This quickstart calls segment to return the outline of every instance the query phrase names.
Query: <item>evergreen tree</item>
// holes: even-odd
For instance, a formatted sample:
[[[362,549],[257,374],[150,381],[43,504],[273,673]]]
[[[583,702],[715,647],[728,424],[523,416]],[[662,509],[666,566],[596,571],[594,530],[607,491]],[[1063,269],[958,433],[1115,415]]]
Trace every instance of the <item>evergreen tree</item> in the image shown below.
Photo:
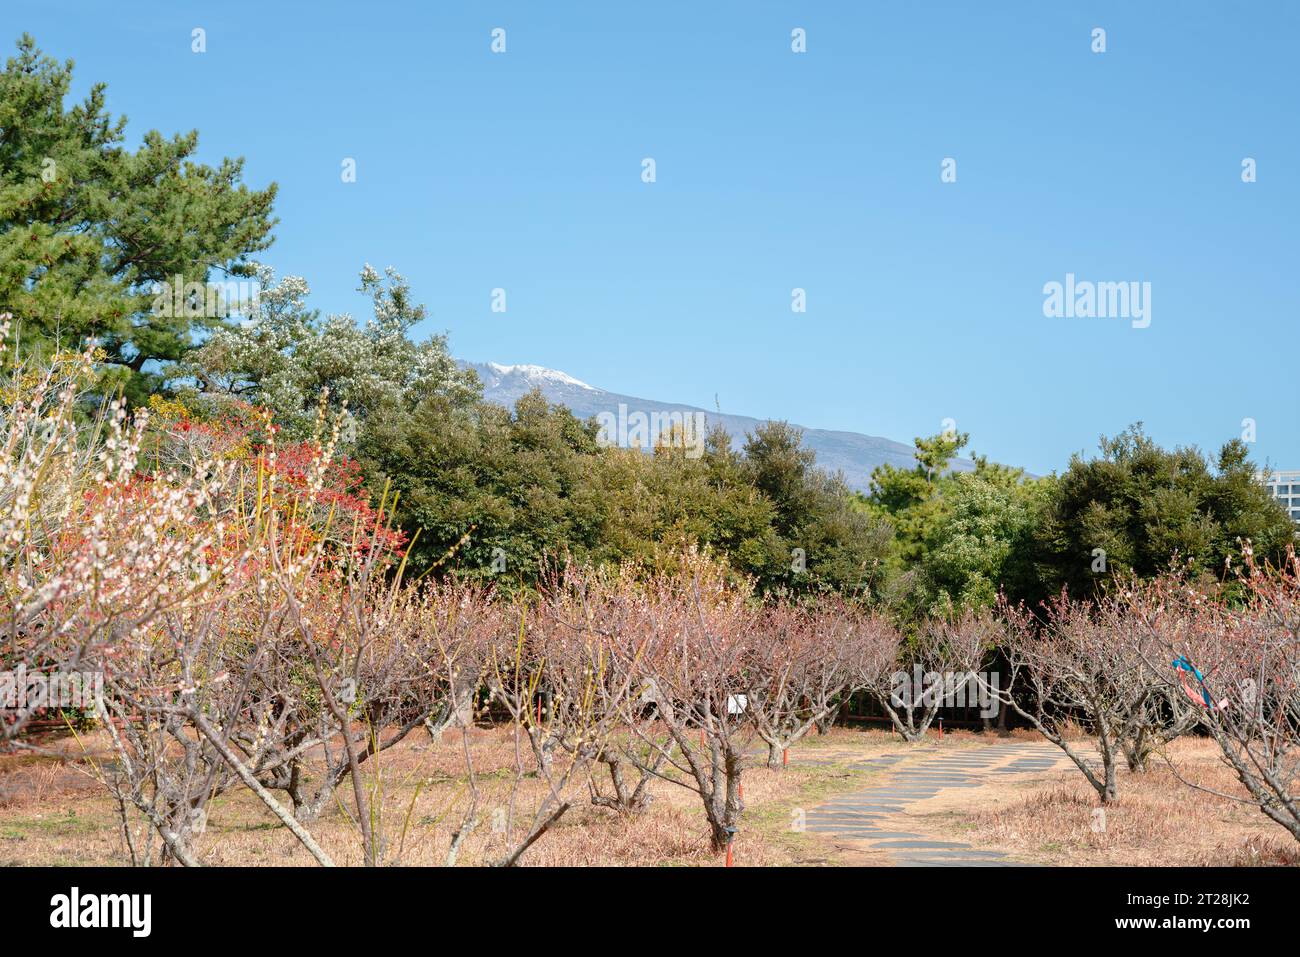
[[[0,74],[0,311],[10,311],[20,322],[20,348],[42,355],[56,348],[81,348],[86,338],[94,335],[105,349],[112,379],[125,385],[132,400],[141,400],[158,381],[158,364],[179,360],[207,330],[219,326],[223,317],[212,312],[206,295],[180,301],[168,291],[217,276],[248,276],[250,255],[269,246],[275,185],[254,192],[241,183],[242,159],[224,159],[216,168],[192,161],[199,140],[196,132],[166,138],[157,131],[148,132],[135,153],[123,146],[126,118],[113,118],[105,108],[105,85],[96,83],[81,103],[65,105],[74,66],[43,55],[26,34]]]
[[[466,407],[479,400],[480,386],[474,371],[460,368],[449,353],[446,335],[434,335],[417,344],[409,337],[414,327],[426,319],[425,308],[413,300],[409,284],[391,266],[382,274],[367,264],[361,272],[359,291],[371,297],[373,316],[360,326],[348,314],[333,314],[321,321],[318,311],[306,307],[310,289],[301,277],[287,276],[277,284],[270,269],[258,266],[257,274],[263,290],[251,320],[238,326],[222,327],[171,371],[177,380],[191,382],[202,397],[230,396],[273,409],[280,424],[299,435],[310,433],[323,390],[331,406],[345,418],[344,438],[350,442],[357,435],[357,421],[379,416],[405,416],[427,397],[444,396],[456,407]]]
[[[1258,480],[1244,444],[1234,439],[1223,447],[1214,466],[1195,448],[1162,449],[1137,424],[1113,438],[1101,438],[1099,456],[1090,460],[1076,454],[1057,483],[1034,537],[1035,557],[1048,593],[1065,586],[1081,598],[1118,576],[1150,577],[1169,570],[1174,563],[1193,574],[1223,578],[1229,560],[1240,561],[1241,547],[1248,539],[1258,557],[1277,563],[1287,546],[1295,542],[1295,526]]]

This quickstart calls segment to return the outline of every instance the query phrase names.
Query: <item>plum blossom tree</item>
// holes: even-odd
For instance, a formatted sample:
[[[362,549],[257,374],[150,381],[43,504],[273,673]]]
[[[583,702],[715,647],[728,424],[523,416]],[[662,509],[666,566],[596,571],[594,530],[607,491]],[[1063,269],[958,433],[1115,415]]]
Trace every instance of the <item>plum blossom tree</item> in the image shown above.
[[[639,670],[643,645],[630,653],[626,651],[644,640],[648,596],[631,565],[607,572],[570,563],[562,573],[548,576],[534,614],[534,630],[543,633],[548,655],[547,686],[551,704],[539,710],[548,714],[586,694],[593,708],[607,723],[607,732],[595,744],[563,734],[554,737],[560,746],[574,753],[584,746],[591,749],[592,767],[587,782],[591,804],[629,816],[645,811],[654,797],[650,786],[674,747],[659,728],[656,732],[657,716]]]
[[[1226,605],[1185,582],[1166,577],[1127,594],[1129,611],[1147,639],[1145,661],[1155,680],[1160,681],[1174,700],[1180,700],[1219,747],[1222,759],[1243,786],[1247,796],[1213,791],[1223,798],[1253,806],[1300,841],[1300,561],[1289,551],[1281,568],[1259,567],[1248,542],[1243,549],[1246,565],[1239,578],[1246,591],[1243,602]],[[1189,785],[1205,791],[1203,784],[1183,779]]]
[[[824,599],[809,608],[774,602],[765,607],[752,633],[752,665],[747,673],[755,679],[746,696],[757,733],[768,748],[767,767],[775,770],[784,766],[786,750],[832,716],[840,702],[861,688],[893,662],[896,638],[886,621],[839,600]]]
[[[1149,633],[1118,597],[1105,597],[1094,603],[1071,600],[1065,593],[1044,605],[1042,622],[1022,608],[1003,608],[1007,628],[1003,645],[1009,668],[1009,680],[997,693],[1003,704],[1025,719],[1074,763],[1106,805],[1118,799],[1118,768],[1127,758],[1139,768],[1153,749],[1191,727],[1188,710],[1176,696],[1161,696],[1162,683],[1145,663],[1155,649]],[[1081,725],[1094,741],[1099,758],[1093,759],[1071,739],[1075,724]],[[1168,707],[1167,714],[1157,702],[1163,700]]]
[[[726,849],[737,829],[743,808],[740,788],[743,771],[755,761],[750,753],[757,729],[748,711],[747,695],[758,682],[749,672],[755,665],[749,638],[757,614],[749,604],[750,588],[729,583],[720,566],[695,552],[685,554],[681,570],[655,576],[646,584],[646,599],[635,642],[611,643],[621,670],[635,675],[640,693],[623,700],[624,723],[645,748],[631,751],[639,768],[695,793],[701,801],[715,853]],[[645,706],[653,706],[657,722],[649,725],[640,718]]]
[[[880,653],[873,658],[874,666],[865,672],[864,685],[874,696],[890,719],[894,731],[910,744],[922,740],[942,709],[975,690],[979,678],[976,673],[993,645],[995,632],[986,613],[967,608],[954,617],[928,619],[921,624],[917,634],[906,640],[885,622],[877,620],[872,630],[873,639],[880,647]]]

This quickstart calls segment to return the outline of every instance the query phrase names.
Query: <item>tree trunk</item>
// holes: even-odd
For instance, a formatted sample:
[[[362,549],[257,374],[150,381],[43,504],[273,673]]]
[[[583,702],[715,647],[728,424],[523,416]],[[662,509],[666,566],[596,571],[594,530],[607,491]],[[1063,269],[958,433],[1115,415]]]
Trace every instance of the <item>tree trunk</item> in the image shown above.
[[[767,766],[770,770],[780,770],[784,767],[783,756],[784,748],[774,743],[769,743]]]
[[[1117,788],[1117,765],[1112,753],[1106,751],[1103,756],[1105,775],[1104,788],[1101,794],[1102,804],[1112,804],[1118,799]]]
[[[593,784],[591,798],[592,805],[610,808],[624,815],[634,815],[643,811],[651,804],[652,796],[646,788],[650,776],[642,772],[636,788],[629,788],[624,777],[624,772],[629,763],[617,756],[602,756],[599,760],[606,765],[614,793],[612,797],[600,794]]]
[[[539,774],[549,775],[553,761],[553,752],[557,742],[555,738],[543,735],[541,731],[530,727],[528,731],[528,737],[537,765]]]
[[[741,755],[729,751],[723,756],[722,767],[716,764],[711,793],[704,800],[706,813],[710,826],[711,848],[715,853],[724,853],[735,832],[735,826],[744,808],[739,795],[741,779]]]
[[[719,821],[710,820],[711,840],[711,849],[713,853],[718,854],[724,853],[731,839],[731,835],[723,825]]]
[[[819,735],[827,734],[831,729],[844,705],[843,703],[831,708],[823,715],[815,720],[814,725],[816,730]]]

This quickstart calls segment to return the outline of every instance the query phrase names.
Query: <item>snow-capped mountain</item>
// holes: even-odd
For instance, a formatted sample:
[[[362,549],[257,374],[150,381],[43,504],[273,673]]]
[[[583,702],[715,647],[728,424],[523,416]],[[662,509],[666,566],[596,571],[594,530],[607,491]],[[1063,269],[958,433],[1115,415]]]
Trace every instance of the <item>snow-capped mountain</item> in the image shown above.
[[[601,391],[562,372],[535,365],[524,364],[504,365],[493,362],[483,364],[473,365],[487,388],[496,388],[507,382],[518,382],[529,383],[528,387],[571,386],[594,392]]]
[[[463,367],[474,369],[482,382],[486,400],[511,408],[519,398],[536,388],[552,403],[564,405],[581,419],[601,415],[620,416],[620,406],[625,414],[640,412],[648,415],[679,413],[705,423],[708,429],[719,423],[730,433],[734,447],[740,448],[747,432],[751,432],[764,421],[750,416],[719,413],[684,404],[629,396],[594,387],[563,372],[535,365],[504,365],[492,362],[476,363],[458,360]],[[908,469],[915,464],[912,446],[885,438],[856,433],[804,427],[804,445],[816,453],[816,465],[831,472],[840,471],[850,488],[867,491],[873,468],[885,463]],[[961,471],[974,466],[968,460],[957,460],[953,465]]]

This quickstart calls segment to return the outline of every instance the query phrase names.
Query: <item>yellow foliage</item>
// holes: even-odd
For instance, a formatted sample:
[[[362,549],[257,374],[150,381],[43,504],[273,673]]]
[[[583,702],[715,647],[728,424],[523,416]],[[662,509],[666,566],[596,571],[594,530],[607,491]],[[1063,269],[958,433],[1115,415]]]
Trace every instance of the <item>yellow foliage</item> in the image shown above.
[[[178,399],[169,399],[157,394],[153,394],[149,397],[148,406],[152,414],[164,421],[170,422],[190,417],[190,410]]]
[[[19,367],[14,374],[0,383],[0,404],[12,405],[20,401],[29,401],[47,380],[52,383],[70,382],[76,391],[90,383],[94,377],[93,365],[103,362],[107,357],[106,350],[96,347],[90,355],[91,365],[87,365],[81,353],[65,350],[55,353],[46,366]]]

